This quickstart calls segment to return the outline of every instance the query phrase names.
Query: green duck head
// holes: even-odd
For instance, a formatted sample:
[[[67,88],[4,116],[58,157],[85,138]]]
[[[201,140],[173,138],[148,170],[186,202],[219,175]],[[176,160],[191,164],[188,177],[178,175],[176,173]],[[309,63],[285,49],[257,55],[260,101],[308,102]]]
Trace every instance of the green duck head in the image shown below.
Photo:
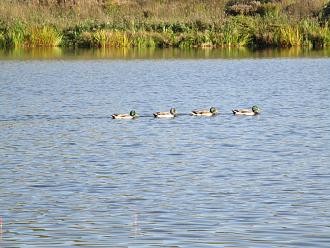
[[[211,107],[210,109],[210,113],[214,114],[217,113],[217,109],[215,107]]]
[[[257,114],[258,114],[262,111],[261,110],[258,106],[254,105],[252,108],[252,111]]]
[[[135,110],[131,110],[130,112],[130,116],[135,117],[137,116],[137,114]]]
[[[171,114],[174,115],[176,114],[176,109],[175,108],[171,108],[170,111]]]

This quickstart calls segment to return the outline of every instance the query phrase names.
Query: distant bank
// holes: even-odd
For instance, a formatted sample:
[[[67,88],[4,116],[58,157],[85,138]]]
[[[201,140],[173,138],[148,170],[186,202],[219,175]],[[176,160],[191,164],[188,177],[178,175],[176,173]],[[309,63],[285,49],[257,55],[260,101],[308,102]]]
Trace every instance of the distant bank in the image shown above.
[[[286,48],[295,47],[321,48],[330,46],[330,26],[329,22],[330,8],[330,2],[323,0],[306,1],[300,0],[189,0],[176,1],[172,0],[89,0],[27,0],[23,2],[18,0],[2,0],[0,7],[0,48],[27,47],[114,47],[118,48],[129,47],[141,48],[172,47],[183,48],[206,47],[251,47],[255,48],[276,47]]]

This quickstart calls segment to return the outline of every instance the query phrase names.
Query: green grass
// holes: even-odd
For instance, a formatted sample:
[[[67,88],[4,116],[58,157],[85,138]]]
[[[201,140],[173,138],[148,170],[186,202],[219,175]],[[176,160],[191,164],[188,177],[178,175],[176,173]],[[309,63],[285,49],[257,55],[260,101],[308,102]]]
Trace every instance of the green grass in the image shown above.
[[[29,29],[25,38],[25,46],[32,47],[52,47],[59,46],[61,42],[62,38],[62,35],[58,32],[57,32],[55,28],[51,27],[44,26],[42,27],[33,27]]]

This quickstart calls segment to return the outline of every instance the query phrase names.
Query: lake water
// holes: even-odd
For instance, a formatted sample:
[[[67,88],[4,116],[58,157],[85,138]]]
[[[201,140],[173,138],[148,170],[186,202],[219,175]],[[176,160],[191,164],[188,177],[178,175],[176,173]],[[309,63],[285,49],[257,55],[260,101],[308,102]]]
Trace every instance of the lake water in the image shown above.
[[[0,246],[7,247],[279,247],[330,247],[330,55],[325,51],[304,54],[244,53],[208,51],[179,53],[171,50],[171,56],[157,55],[147,51],[147,56],[80,56],[74,54],[55,56],[2,53],[0,61],[0,213],[3,223]],[[248,107],[258,104],[263,110],[260,116],[240,117],[231,115],[231,108]],[[191,110],[216,106],[221,114],[210,118],[193,117],[188,115]],[[167,111],[174,106],[181,115],[173,119],[154,119],[151,114],[156,111]],[[126,113],[134,109],[142,116],[135,120],[112,120],[111,114],[119,112]]]

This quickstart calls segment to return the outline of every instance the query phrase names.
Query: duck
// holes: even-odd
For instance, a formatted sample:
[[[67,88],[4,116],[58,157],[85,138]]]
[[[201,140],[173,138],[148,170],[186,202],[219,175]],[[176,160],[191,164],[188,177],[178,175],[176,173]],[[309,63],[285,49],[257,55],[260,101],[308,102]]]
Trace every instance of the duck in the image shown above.
[[[218,111],[215,107],[211,107],[210,110],[193,110],[191,113],[191,115],[196,116],[212,116],[217,114],[218,112]]]
[[[260,114],[261,110],[258,106],[254,105],[251,109],[252,110],[248,109],[233,109],[232,111],[234,115],[239,115],[252,116]]]
[[[135,110],[131,110],[129,114],[113,114],[112,117],[114,119],[134,119],[138,117],[138,115]]]
[[[157,112],[153,113],[154,117],[157,118],[172,118],[176,116],[177,114],[176,110],[175,108],[171,108],[169,112]]]

